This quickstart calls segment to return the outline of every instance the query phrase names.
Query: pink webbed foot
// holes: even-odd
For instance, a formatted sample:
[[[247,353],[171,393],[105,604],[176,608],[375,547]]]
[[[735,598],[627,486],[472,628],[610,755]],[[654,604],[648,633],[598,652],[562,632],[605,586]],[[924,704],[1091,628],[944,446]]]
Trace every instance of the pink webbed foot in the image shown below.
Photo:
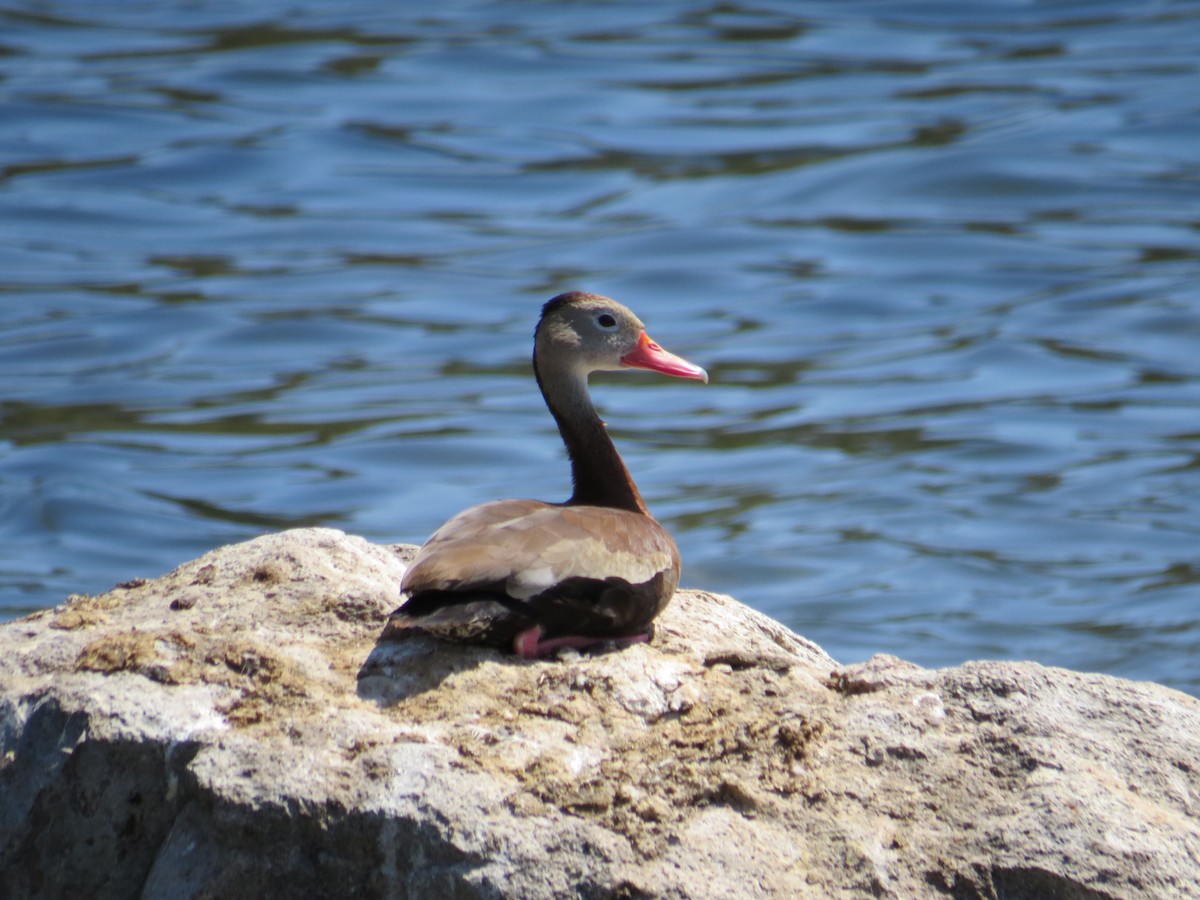
[[[648,631],[630,634],[599,637],[593,636],[563,636],[543,640],[541,627],[536,625],[517,634],[513,642],[514,652],[523,659],[535,659],[545,657],[565,648],[584,650],[600,645],[609,644],[621,647],[650,641],[651,635]]]

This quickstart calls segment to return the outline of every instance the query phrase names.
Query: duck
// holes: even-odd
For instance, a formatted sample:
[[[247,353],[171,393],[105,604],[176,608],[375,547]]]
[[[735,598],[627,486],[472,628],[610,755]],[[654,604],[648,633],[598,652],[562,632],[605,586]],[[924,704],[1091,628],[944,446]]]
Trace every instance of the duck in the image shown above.
[[[566,502],[506,498],[473,506],[447,520],[420,548],[405,572],[400,587],[404,600],[389,618],[383,637],[395,640],[417,632],[447,641],[498,647],[526,660],[551,656],[566,648],[584,652],[602,645],[615,649],[652,640],[654,619],[664,610],[678,587],[681,569],[680,551],[670,533],[651,514],[591,399],[587,382],[591,372],[641,369],[708,383],[706,370],[662,348],[649,336],[642,321],[628,308],[607,296],[573,290],[546,301],[534,333],[533,371],[544,400],[556,423],[569,458],[573,490]]]

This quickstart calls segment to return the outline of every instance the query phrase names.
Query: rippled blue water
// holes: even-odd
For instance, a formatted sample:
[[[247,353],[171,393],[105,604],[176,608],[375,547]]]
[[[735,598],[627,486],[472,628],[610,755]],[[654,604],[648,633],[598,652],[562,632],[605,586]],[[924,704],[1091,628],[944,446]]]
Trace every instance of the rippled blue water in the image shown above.
[[[595,378],[597,398],[647,499],[680,540],[687,584],[731,593],[816,640],[845,662],[888,651],[931,666],[980,657],[1023,658],[1159,681],[1200,693],[1200,104],[1200,4],[1167,2],[941,3],[444,2],[423,13],[385,2],[11,2],[0,15],[0,608],[11,616],[136,576],[154,576],[212,547],[267,531],[323,523],[383,541],[418,542],[458,508],[498,496],[564,497],[567,466],[527,368],[536,309],[553,293],[578,286],[631,304],[663,344],[710,368],[710,386],[630,375]]]

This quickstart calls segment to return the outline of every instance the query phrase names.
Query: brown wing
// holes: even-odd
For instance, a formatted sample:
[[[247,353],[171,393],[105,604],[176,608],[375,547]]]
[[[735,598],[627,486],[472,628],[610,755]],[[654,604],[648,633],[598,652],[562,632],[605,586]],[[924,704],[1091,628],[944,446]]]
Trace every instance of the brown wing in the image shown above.
[[[440,528],[419,551],[403,578],[402,590],[411,593],[427,590],[468,590],[479,587],[502,588],[509,597],[525,601],[570,578],[606,579],[616,577],[638,585],[663,574],[673,587],[678,582],[679,553],[670,535],[652,518],[632,512],[601,507],[559,506],[531,500],[506,500],[476,506],[457,515]]]

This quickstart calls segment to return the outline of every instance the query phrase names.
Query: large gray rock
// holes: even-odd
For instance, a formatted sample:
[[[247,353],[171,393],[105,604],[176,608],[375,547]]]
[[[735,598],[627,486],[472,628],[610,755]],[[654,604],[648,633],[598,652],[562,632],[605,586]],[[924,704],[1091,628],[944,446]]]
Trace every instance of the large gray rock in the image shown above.
[[[1200,701],[1163,687],[1021,663],[978,663],[932,672],[886,656],[843,669],[817,647],[727,597],[683,591],[661,620],[654,644],[608,654],[533,662],[422,639],[376,644],[411,548],[383,548],[329,529],[280,533],[215,551],[156,581],[133,582],[0,627],[0,883],[4,897],[826,897],[1149,898],[1200,896]]]

